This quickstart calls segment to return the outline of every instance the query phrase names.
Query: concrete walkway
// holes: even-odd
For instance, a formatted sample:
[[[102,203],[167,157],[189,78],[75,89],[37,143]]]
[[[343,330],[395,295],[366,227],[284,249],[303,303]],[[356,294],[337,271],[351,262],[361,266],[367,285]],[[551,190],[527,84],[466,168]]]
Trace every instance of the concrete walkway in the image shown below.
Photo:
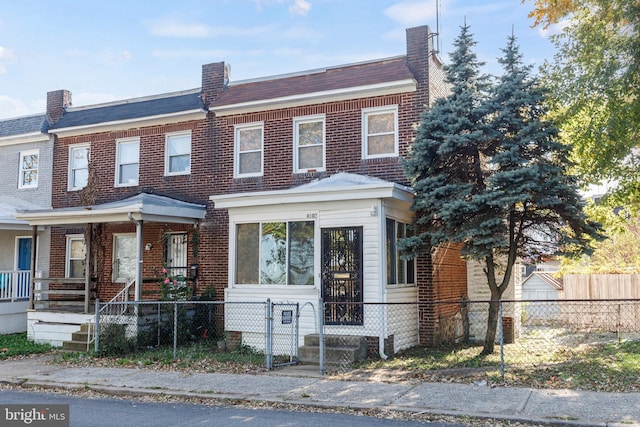
[[[33,386],[91,389],[112,394],[138,396],[144,394],[160,394],[219,399],[236,399],[331,407],[370,408],[452,415],[463,415],[512,420],[552,425],[605,426],[640,426],[640,393],[605,393],[584,391],[497,387],[493,388],[481,385],[411,381],[402,383],[387,383],[367,381],[336,381],[320,376],[317,371],[302,367],[279,368],[264,374],[249,375],[208,373],[192,373],[123,368],[66,367],[47,363],[47,356],[27,359],[0,361],[0,383]]]

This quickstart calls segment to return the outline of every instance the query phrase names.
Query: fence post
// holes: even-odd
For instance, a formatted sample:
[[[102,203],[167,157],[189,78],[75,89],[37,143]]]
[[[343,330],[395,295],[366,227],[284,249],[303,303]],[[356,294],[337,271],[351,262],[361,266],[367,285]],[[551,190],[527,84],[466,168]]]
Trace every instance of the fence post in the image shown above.
[[[324,358],[324,328],[325,310],[325,306],[321,297],[319,300],[318,321],[319,329],[318,327],[319,333],[319,361],[320,373],[323,374],[325,373]]]
[[[299,355],[299,328],[300,308],[299,303],[296,303],[296,314],[295,323],[296,321],[295,330],[295,362],[298,363],[300,358]]]
[[[504,382],[505,375],[504,351],[503,316],[503,307],[501,299],[499,302],[499,329],[500,351],[500,367],[501,377]]]
[[[175,361],[177,357],[177,340],[178,318],[178,305],[177,301],[175,302],[174,303],[174,315],[173,346],[173,360]]]
[[[266,302],[266,369],[271,371],[272,367],[273,356],[272,353],[272,320],[273,306],[269,297]]]
[[[94,350],[97,354],[99,350],[99,336],[100,326],[99,322],[100,316],[100,302],[99,298],[96,298],[95,303],[95,321],[94,332],[95,336],[94,343]],[[89,333],[91,332],[90,330]]]

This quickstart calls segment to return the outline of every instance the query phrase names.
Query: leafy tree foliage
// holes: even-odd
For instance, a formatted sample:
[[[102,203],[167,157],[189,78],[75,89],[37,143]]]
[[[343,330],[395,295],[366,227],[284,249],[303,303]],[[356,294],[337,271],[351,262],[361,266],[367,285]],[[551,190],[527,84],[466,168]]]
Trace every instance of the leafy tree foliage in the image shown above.
[[[609,205],[627,205],[636,209],[640,209],[640,2],[636,0],[534,0],[534,10],[529,14],[536,19],[535,25],[542,25],[546,27],[563,19],[568,23],[562,33],[553,37],[557,52],[552,62],[546,64],[543,71],[552,95],[552,112],[558,118],[563,140],[573,146],[572,158],[577,166],[576,172],[584,179],[584,183],[598,183],[608,180],[619,182]]]
[[[578,258],[561,258],[561,264],[562,274],[640,274],[640,268],[640,219],[640,215],[630,216],[623,210],[616,211],[607,206],[592,204],[586,208],[586,214],[602,223],[608,237],[605,241],[594,243],[594,250],[591,255]]]
[[[494,85],[489,85],[489,80],[479,72],[480,65],[471,49],[476,44],[465,24],[455,42],[450,66],[446,67],[447,81],[452,88],[449,96],[439,99],[423,114],[415,142],[405,162],[405,171],[412,181],[416,194],[412,207],[416,213],[417,233],[403,242],[403,247],[415,254],[449,241],[461,243],[463,256],[483,262],[492,298],[483,353],[493,353],[498,316],[499,301],[508,286],[517,256],[532,258],[555,251],[558,247],[569,252],[579,252],[587,248],[588,236],[597,236],[597,226],[585,218],[575,179],[567,173],[568,149],[558,141],[558,129],[545,120],[544,93],[536,80],[530,76],[530,68],[523,65],[515,37],[511,36],[500,60],[505,72]]]

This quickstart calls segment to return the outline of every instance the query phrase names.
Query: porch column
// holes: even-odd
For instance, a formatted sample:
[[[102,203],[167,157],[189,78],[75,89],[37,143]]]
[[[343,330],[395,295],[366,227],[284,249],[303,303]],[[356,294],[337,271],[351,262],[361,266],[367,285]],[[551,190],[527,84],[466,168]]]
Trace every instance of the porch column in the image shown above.
[[[90,302],[91,282],[91,278],[93,269],[91,267],[91,256],[92,244],[93,224],[89,222],[86,227],[88,232],[86,233],[85,252],[85,287],[84,310],[85,314],[90,312]]]
[[[35,307],[34,299],[35,285],[35,277],[37,254],[37,227],[35,224],[32,228],[31,255],[30,276],[30,280],[29,284],[30,288],[29,293],[29,309],[33,310]]]
[[[135,221],[136,227],[136,239],[137,243],[136,266],[136,273],[135,296],[135,301],[141,301],[142,285],[142,277],[143,255],[143,220]]]

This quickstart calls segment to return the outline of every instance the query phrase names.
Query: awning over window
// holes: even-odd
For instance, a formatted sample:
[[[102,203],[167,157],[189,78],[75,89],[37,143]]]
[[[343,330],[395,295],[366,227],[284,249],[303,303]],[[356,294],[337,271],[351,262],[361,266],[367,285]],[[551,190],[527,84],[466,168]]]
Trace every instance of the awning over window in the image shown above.
[[[384,199],[388,198],[409,201],[413,200],[413,192],[411,188],[397,183],[362,175],[342,172],[300,186],[284,190],[216,195],[209,197],[215,204],[215,208],[229,208],[305,202],[321,202],[345,200],[354,200],[375,198]]]
[[[133,219],[145,221],[195,224],[204,218],[206,211],[206,206],[182,201],[168,197],[145,193],[142,193],[125,199],[91,206],[50,209],[19,210],[14,217],[20,221],[25,221],[30,225],[62,225],[96,223],[102,223],[125,222]]]

